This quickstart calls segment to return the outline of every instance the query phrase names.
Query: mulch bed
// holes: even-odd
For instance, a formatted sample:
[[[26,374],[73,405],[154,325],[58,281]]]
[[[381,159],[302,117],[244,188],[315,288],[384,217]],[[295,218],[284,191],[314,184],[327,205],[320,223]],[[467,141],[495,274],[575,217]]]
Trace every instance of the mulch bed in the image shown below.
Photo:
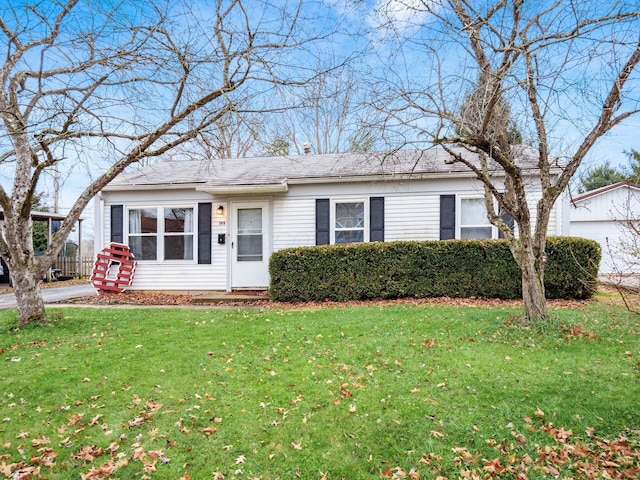
[[[510,307],[523,305],[521,300],[510,300],[442,297],[440,298],[418,299],[410,298],[386,300],[381,299],[375,300],[339,302],[328,301],[320,302],[307,302],[293,303],[273,302],[267,298],[263,300],[239,301],[230,302],[226,301],[213,301],[205,305],[244,306],[252,306],[264,308],[320,308],[344,306],[386,305],[433,305],[489,307]],[[156,305],[179,306],[191,306],[193,296],[180,294],[128,291],[120,293],[85,297],[69,300],[69,303],[78,304],[105,305],[132,305],[151,306]],[[549,300],[549,307],[578,308],[586,305],[588,301]],[[204,305],[199,300],[198,305]]]
[[[198,305],[207,305],[237,307],[246,307],[251,306],[263,308],[322,308],[327,307],[377,305],[385,306],[390,305],[433,305],[487,307],[517,307],[523,305],[521,300],[509,300],[470,298],[456,298],[442,297],[438,298],[418,299],[410,298],[387,300],[382,299],[362,301],[336,302],[331,301],[290,303],[274,302],[267,298],[258,300],[253,297],[251,302],[236,301],[232,302],[224,301],[214,301],[204,304],[198,301]],[[126,291],[121,293],[83,297],[67,300],[71,304],[102,305],[178,306],[192,306],[193,295],[172,293]],[[590,301],[568,300],[548,300],[549,308],[579,308],[587,305]],[[86,284],[86,280],[70,280],[62,282],[42,283],[41,288],[50,288],[73,285]],[[601,285],[600,291],[613,296],[609,298],[598,298],[597,301],[620,303],[613,287]],[[246,295],[266,296],[264,291],[258,292],[241,292]],[[9,293],[13,291],[10,287],[0,288],[0,293]]]

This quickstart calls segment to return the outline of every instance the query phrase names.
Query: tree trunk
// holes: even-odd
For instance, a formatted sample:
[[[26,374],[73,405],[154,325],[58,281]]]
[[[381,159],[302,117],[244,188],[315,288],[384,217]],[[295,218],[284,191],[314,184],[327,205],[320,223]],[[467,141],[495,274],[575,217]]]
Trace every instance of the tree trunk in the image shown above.
[[[47,318],[45,313],[44,304],[39,283],[40,279],[27,269],[14,268],[10,268],[10,272],[17,303],[19,317],[18,318],[19,325],[25,325],[38,322],[46,322]]]
[[[526,319],[530,322],[534,322],[544,319],[548,316],[548,310],[546,300],[544,281],[544,263],[541,258],[539,259],[530,251],[525,251],[518,262],[522,272],[522,293]]]

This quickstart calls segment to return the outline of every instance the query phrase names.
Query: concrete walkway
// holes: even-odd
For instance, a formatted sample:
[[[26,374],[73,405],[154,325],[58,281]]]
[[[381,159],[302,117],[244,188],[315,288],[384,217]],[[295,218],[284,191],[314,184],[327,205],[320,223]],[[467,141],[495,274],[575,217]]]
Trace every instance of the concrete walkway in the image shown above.
[[[192,293],[191,305],[205,305],[231,303],[253,303],[270,299],[266,291],[258,291],[244,292],[240,291],[232,292],[210,291]],[[92,296],[97,296],[97,291],[93,286],[88,283],[86,284],[44,288],[41,290],[45,304],[62,304],[69,299]],[[17,307],[14,292],[0,294],[0,310],[13,309]],[[84,306],[80,304],[74,304],[74,306]],[[103,304],[97,306],[104,308]]]
[[[88,283],[86,284],[46,288],[42,289],[42,294],[45,304],[64,302],[69,299],[97,295],[96,289]],[[12,309],[17,307],[14,292],[0,294],[0,310]]]
[[[622,287],[631,291],[640,291],[640,274],[602,274],[597,278],[601,284],[613,286],[618,286]]]
[[[252,303],[266,300],[270,300],[267,291],[255,291],[249,292],[235,291],[231,292],[213,291],[209,291],[193,295],[191,303],[195,305],[200,304],[223,303],[233,303],[237,302],[248,303]]]

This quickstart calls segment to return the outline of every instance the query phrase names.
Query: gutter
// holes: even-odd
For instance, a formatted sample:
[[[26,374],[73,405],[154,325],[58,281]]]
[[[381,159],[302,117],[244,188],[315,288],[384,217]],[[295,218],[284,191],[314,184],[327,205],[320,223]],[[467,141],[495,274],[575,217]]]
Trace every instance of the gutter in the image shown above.
[[[286,178],[285,180],[278,184],[267,184],[245,185],[200,186],[195,188],[198,191],[203,191],[215,195],[253,194],[282,193],[288,192],[288,182]]]
[[[135,191],[144,190],[157,190],[162,189],[166,190],[193,189],[197,190],[199,186],[203,184],[202,182],[198,183],[179,183],[181,184],[172,183],[162,184],[164,183],[150,184],[138,184],[134,183],[118,184],[110,184],[104,187],[101,191],[124,191],[137,190]]]
[[[421,180],[436,179],[477,178],[473,171],[469,170],[465,171],[430,172],[378,174],[356,175],[336,177],[306,177],[290,178],[285,181],[291,185],[321,184],[342,183],[363,183],[381,181],[402,181]],[[498,178],[505,177],[504,171],[494,171],[492,176]],[[524,176],[536,176],[536,172],[523,171]],[[552,174],[558,173],[551,171]]]

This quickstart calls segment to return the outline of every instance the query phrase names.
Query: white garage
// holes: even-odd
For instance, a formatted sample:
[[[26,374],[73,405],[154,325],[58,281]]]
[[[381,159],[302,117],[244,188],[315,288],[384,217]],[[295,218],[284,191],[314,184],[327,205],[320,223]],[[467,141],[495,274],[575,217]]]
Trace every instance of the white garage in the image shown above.
[[[640,258],[633,255],[633,250],[638,253],[637,249],[640,245],[638,233],[633,232],[628,226],[630,221],[638,223],[640,216],[640,186],[626,181],[593,190],[572,199],[570,211],[570,235],[588,238],[599,242],[602,248],[602,258],[600,266],[600,274],[619,274],[640,273]]]

